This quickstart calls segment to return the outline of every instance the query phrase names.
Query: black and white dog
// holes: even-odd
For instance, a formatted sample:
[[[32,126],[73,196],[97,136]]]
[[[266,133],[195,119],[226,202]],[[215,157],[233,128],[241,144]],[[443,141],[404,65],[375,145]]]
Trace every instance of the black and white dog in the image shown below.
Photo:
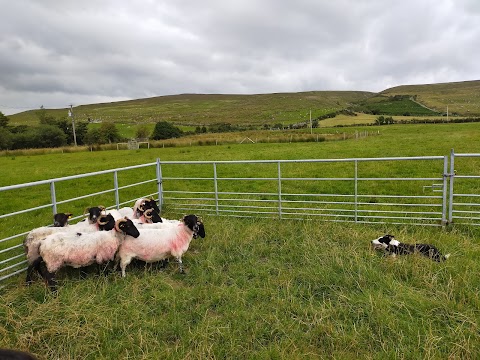
[[[386,255],[393,255],[391,256],[419,253],[436,261],[439,262],[447,260],[450,254],[442,255],[441,253],[435,246],[427,244],[410,244],[402,243],[395,239],[393,235],[388,234],[371,241],[372,246],[376,249],[383,249]]]

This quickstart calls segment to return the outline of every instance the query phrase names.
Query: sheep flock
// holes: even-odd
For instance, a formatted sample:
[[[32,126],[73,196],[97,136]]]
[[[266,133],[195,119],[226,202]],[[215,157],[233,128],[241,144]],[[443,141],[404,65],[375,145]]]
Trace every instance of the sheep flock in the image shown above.
[[[86,209],[84,213],[85,219],[75,224],[69,224],[72,213],[59,213],[54,215],[54,226],[45,226],[33,229],[25,236],[24,247],[28,265],[26,279],[27,286],[32,283],[33,275],[37,272],[53,292],[57,291],[56,273],[64,267],[82,268],[93,264],[104,265],[113,262],[115,270],[120,264],[122,276],[126,277],[126,268],[134,258],[149,263],[163,261],[172,257],[176,259],[179,265],[179,272],[184,273],[182,258],[183,254],[188,250],[191,240],[198,237],[205,238],[205,229],[201,219],[195,215],[185,215],[181,220],[169,220],[161,217],[159,207],[154,199],[141,198],[137,200],[132,208],[128,207],[108,210],[103,206],[96,206]]]

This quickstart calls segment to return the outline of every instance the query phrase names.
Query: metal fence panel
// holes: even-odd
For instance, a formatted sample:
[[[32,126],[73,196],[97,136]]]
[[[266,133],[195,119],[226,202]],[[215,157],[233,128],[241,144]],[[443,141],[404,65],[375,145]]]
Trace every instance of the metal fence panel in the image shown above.
[[[252,217],[256,216],[286,218],[312,218],[328,221],[346,221],[368,223],[404,223],[441,226],[446,222],[447,181],[444,175],[447,168],[448,157],[444,156],[428,157],[406,157],[382,158],[279,160],[192,162],[161,162],[163,174],[163,204],[175,212],[196,211],[204,214],[222,216]],[[191,165],[188,171],[175,169]],[[204,167],[199,171],[194,171],[193,167]]]
[[[101,205],[110,205],[106,208],[119,208],[123,206],[132,206],[138,195],[159,197],[157,184],[162,183],[159,174],[159,161],[156,162],[121,168],[21,184],[0,187],[0,195],[2,200],[0,207],[0,283],[26,270],[26,263],[23,245],[23,241],[27,233],[35,227],[52,225],[53,214],[60,212],[70,212],[74,214],[72,221],[83,219],[82,213],[86,207]],[[12,199],[22,197],[22,209],[11,209]],[[64,194],[70,194],[67,198]]]
[[[105,205],[109,208],[131,206],[139,197],[150,196],[158,197],[159,205],[165,215],[177,216],[192,212],[202,215],[246,217],[262,217],[284,219],[311,219],[326,221],[383,224],[405,224],[441,226],[451,222],[480,225],[480,181],[480,172],[469,163],[455,176],[455,158],[480,158],[480,154],[455,154],[451,151],[449,171],[448,156],[331,159],[215,161],[160,161],[134,166],[16,185],[0,187],[2,199],[0,215],[0,282],[25,271],[26,265],[22,244],[25,236],[32,228],[45,225],[54,213],[61,211],[80,214],[73,219],[80,219],[85,206]],[[22,209],[8,207],[10,199],[17,196],[27,199]],[[73,183],[77,192],[67,192]]]
[[[449,175],[450,179],[449,210],[448,221],[455,224],[480,225],[480,154],[455,154],[452,149],[450,157],[450,171]]]

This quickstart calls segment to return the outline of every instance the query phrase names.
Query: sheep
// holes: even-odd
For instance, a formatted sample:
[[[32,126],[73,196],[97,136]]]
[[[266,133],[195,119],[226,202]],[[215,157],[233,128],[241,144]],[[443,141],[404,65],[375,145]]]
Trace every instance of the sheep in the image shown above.
[[[133,218],[140,218],[145,211],[149,209],[153,209],[152,216],[152,222],[162,222],[162,220],[159,214],[160,214],[160,210],[155,200],[153,199],[141,198],[136,201],[133,208],[133,214],[134,212]]]
[[[84,212],[84,215],[88,214],[87,213],[88,211],[89,217],[85,220],[89,222],[92,224],[97,222],[97,218],[105,212],[105,207],[103,206],[96,206],[94,207],[86,208]]]
[[[56,227],[63,227],[67,225],[69,220],[72,216],[74,214],[70,213],[57,213],[55,214],[54,215],[54,222],[53,226]]]
[[[140,229],[140,236],[135,239],[127,237],[120,245],[116,258],[116,266],[120,263],[122,277],[125,277],[125,269],[132,259],[139,259],[149,263],[166,259],[170,256],[175,257],[179,264],[179,272],[184,273],[181,256],[187,251],[192,238],[197,236],[205,237],[205,231],[204,226],[200,219],[195,215],[187,215],[182,218],[182,223],[162,229]]]
[[[111,214],[115,220],[121,219],[125,217],[119,210],[113,209],[108,209],[110,210],[106,210],[106,214]]]
[[[122,216],[127,217],[131,219],[135,218],[134,217],[134,213],[133,208],[129,207],[122,207],[124,208],[120,208],[119,211],[122,215]]]
[[[118,249],[124,238],[128,236],[134,238],[139,237],[139,232],[131,220],[125,218],[117,220],[113,225],[113,217],[111,214],[100,217],[99,222],[101,225],[112,224],[103,231],[90,233],[84,232],[70,232],[48,235],[40,245],[39,250],[41,257],[35,261],[35,265],[46,281],[52,291],[57,291],[55,275],[58,270],[65,266],[70,266],[76,268],[88,266],[94,263],[101,264],[108,261],[113,260]]]
[[[30,231],[26,236],[23,243],[28,264],[26,279],[26,284],[30,285],[32,281],[32,276],[35,269],[34,262],[40,257],[39,248],[42,241],[44,241],[47,236],[54,234],[70,232],[91,232],[99,230],[102,230],[97,221],[101,217],[97,217],[97,211],[100,207],[95,207],[92,213],[93,214],[92,219],[94,218],[96,222],[91,224],[90,216],[83,221],[70,225],[62,227],[53,227],[47,226],[36,228]]]
[[[153,209],[147,209],[143,214],[141,218],[132,220],[136,225],[139,229],[161,229],[173,226],[176,226],[182,223],[182,220],[168,220],[164,218],[162,218],[162,222],[158,222],[156,223],[152,222],[152,215]]]

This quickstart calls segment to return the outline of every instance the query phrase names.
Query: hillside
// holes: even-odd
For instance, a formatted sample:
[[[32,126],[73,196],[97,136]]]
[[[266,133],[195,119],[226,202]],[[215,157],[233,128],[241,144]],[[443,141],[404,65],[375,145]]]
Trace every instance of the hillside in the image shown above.
[[[438,116],[446,113],[448,104],[449,115],[480,116],[480,80],[474,81],[419,85],[404,85],[387,89],[377,94],[363,91],[322,91],[244,95],[212,94],[185,94],[155,97],[118,102],[83,105],[74,107],[75,120],[79,121],[98,120],[130,126],[142,123],[153,124],[159,121],[168,121],[179,127],[206,126],[218,123],[228,123],[241,126],[259,128],[266,124],[271,126],[280,123],[284,125],[307,121],[312,111],[312,119],[338,110],[349,108],[355,111],[376,115],[401,116]],[[8,116],[12,125],[34,125],[38,123],[37,110],[32,110]],[[67,117],[68,110],[64,109],[47,109],[47,113],[57,118]]]
[[[307,120],[312,110],[312,118],[337,110],[345,108],[356,102],[361,101],[375,94],[374,93],[358,91],[314,91],[316,92],[284,93],[247,95],[182,94],[180,95],[164,96],[127,101],[86,105],[74,107],[74,113],[77,120],[99,120],[127,124],[167,121],[176,125],[189,126],[207,125],[225,122],[238,125],[245,125],[260,126],[264,124],[289,124]],[[34,124],[39,121],[35,111],[29,111],[9,116],[11,124]],[[67,115],[67,109],[48,109],[48,113],[56,117],[63,117]]]
[[[379,94],[384,96],[407,95],[414,96],[417,102],[437,112],[446,113],[448,105],[449,114],[455,115],[456,114],[464,116],[475,115],[480,115],[480,80],[472,81],[445,83],[418,85],[403,85],[384,90]]]

